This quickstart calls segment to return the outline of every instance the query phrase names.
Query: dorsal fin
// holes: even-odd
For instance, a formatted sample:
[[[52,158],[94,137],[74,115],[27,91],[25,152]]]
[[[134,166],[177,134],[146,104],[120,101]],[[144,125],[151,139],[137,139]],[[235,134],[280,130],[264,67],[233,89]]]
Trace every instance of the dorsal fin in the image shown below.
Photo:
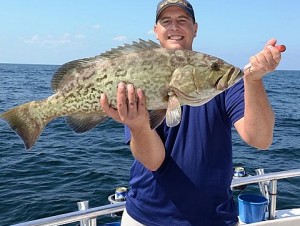
[[[93,65],[98,63],[104,60],[104,59],[98,56],[93,57],[81,59],[68,62],[59,67],[55,73],[52,78],[51,85],[52,89],[55,93],[59,91],[61,87],[65,87],[63,86],[76,78],[76,74],[78,76],[84,72],[87,69],[93,68]]]
[[[101,54],[100,56],[105,57],[111,59],[124,55],[141,51],[148,50],[156,49],[161,47],[160,45],[150,40],[146,41],[141,39],[137,42],[134,41],[131,45],[127,44],[123,45],[125,46],[120,46],[116,48],[111,49],[111,50]]]
[[[127,44],[118,47],[94,57],[81,59],[72,61],[62,65],[58,69],[54,75],[52,79],[51,86],[54,92],[59,92],[60,88],[77,78],[75,76],[79,76],[88,69],[92,70],[95,69],[94,65],[102,61],[109,59],[111,59],[132,53],[135,53],[140,51],[156,49],[161,47],[160,45],[150,40],[146,41],[141,39],[137,42],[133,42],[131,45]]]

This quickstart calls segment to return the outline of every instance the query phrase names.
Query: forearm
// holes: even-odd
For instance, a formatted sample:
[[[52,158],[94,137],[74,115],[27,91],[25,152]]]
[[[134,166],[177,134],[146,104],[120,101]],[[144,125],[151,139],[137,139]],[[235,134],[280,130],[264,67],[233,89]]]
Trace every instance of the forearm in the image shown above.
[[[275,119],[274,118],[274,114],[269,102],[262,80],[255,80],[249,79],[248,80],[246,76],[244,80],[245,92],[245,102],[244,125],[244,137],[246,142],[251,145],[258,148],[263,149],[267,149],[271,145],[273,138],[273,131]]]
[[[161,139],[155,130],[150,130],[152,129],[147,127],[142,130],[138,130],[138,131],[131,130],[131,140],[130,145],[132,153],[136,159],[140,162],[148,169],[152,171],[156,171],[162,164],[165,158],[165,149],[163,143]]]
[[[250,62],[244,67],[244,92],[245,106],[244,117],[235,123],[235,126],[241,136],[248,144],[261,149],[267,149],[271,145],[273,138],[273,132],[275,121],[274,114],[270,105],[268,99],[263,83],[263,77],[270,72],[274,71],[278,65],[281,59],[281,54],[285,49],[281,48],[281,46],[275,46],[277,41],[274,39],[270,39],[267,43],[264,49],[254,56],[250,57]]]

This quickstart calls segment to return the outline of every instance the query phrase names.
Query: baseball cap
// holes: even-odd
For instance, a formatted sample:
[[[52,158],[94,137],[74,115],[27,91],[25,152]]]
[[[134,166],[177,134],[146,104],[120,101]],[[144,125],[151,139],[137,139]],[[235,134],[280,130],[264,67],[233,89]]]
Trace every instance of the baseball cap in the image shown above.
[[[163,0],[159,2],[157,6],[156,17],[156,22],[157,22],[159,17],[163,10],[170,6],[178,6],[185,10],[192,18],[195,23],[195,18],[194,11],[192,6],[188,1],[184,0]]]

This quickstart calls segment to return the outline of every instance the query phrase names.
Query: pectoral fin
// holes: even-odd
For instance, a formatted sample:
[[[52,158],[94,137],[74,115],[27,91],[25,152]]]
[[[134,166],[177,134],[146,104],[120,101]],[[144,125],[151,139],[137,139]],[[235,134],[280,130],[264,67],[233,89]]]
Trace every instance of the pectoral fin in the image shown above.
[[[172,127],[173,127],[179,124],[181,120],[181,107],[180,103],[175,95],[174,96],[170,96],[168,102],[168,106],[166,114],[166,122],[167,126]]]

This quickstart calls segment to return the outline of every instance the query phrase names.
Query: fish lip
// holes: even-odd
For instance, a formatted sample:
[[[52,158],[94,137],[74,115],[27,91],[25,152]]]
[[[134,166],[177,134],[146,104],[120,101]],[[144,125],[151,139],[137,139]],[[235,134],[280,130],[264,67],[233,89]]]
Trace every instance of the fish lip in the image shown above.
[[[233,67],[229,72],[227,81],[228,87],[226,88],[228,88],[232,86],[238,82],[243,76],[243,71],[239,68],[237,67]]]
[[[240,80],[244,75],[244,74],[243,70],[237,67],[236,66],[235,70],[238,71],[238,72],[234,78],[235,79],[237,77],[241,77],[237,80]]]
[[[238,81],[239,81],[243,74],[241,69],[237,67],[232,67],[230,70],[225,73],[225,77],[226,75],[227,77],[225,87],[224,84],[220,84],[220,82],[223,78],[224,76],[221,76],[215,83],[214,87],[219,90],[222,90],[227,89],[233,85]],[[240,77],[240,78],[236,80],[236,79],[239,75]]]

